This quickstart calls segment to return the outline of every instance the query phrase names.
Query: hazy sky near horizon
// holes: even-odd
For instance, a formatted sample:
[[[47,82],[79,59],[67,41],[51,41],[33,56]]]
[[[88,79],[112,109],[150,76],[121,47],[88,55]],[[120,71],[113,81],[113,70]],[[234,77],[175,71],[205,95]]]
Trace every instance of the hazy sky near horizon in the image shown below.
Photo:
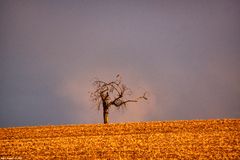
[[[130,105],[127,110],[116,111],[113,107],[110,112],[110,122],[157,121],[165,120],[231,118],[240,118],[240,0],[203,0],[199,1],[185,0],[100,0],[44,0],[34,1],[0,0],[0,127],[28,126],[33,125],[67,124],[102,123],[102,112],[97,110],[89,100],[89,92],[92,88],[91,83],[95,77],[108,81],[113,79],[117,74],[121,74],[124,82],[138,94],[146,90],[150,93],[149,101]]]

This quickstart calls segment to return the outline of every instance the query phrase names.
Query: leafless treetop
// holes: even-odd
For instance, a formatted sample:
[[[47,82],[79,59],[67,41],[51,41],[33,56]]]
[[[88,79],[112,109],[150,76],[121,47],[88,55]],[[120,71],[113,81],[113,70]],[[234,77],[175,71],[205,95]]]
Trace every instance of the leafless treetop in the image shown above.
[[[132,92],[126,85],[122,83],[122,80],[120,75],[117,75],[115,80],[114,81],[106,82],[99,80],[95,80],[93,83],[93,84],[95,88],[94,92],[92,92],[90,96],[92,101],[95,103],[98,108],[99,109],[104,102],[107,107],[113,106],[112,105],[118,108],[122,107],[120,106],[126,107],[126,104],[130,102],[138,102],[138,100],[143,99],[147,100],[146,93],[146,91],[143,95],[133,99],[130,99],[133,93]]]

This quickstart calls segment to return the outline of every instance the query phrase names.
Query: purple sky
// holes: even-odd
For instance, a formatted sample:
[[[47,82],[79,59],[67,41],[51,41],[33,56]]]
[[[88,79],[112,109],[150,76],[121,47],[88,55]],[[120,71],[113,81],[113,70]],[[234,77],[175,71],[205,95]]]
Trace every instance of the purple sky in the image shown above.
[[[150,101],[129,105],[127,110],[116,111],[113,107],[110,113],[110,122],[149,121],[191,119],[240,118],[240,0],[203,0],[199,1],[185,0],[89,0],[79,0],[74,1],[68,0],[10,1],[0,0],[0,127],[59,124],[102,123],[102,112],[98,112],[90,102],[88,91],[92,90],[91,82],[96,77],[105,80],[112,80],[117,74],[121,74],[124,82],[138,94],[147,89],[150,93]]]

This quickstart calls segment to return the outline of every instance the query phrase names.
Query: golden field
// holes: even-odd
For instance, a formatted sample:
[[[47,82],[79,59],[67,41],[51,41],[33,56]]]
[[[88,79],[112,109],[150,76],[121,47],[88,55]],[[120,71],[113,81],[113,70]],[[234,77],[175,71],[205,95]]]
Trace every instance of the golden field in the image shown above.
[[[240,119],[225,119],[223,120],[197,120],[181,121],[159,122],[124,123],[102,125],[104,124],[80,125],[52,126],[30,127],[0,128],[0,159],[236,159],[240,159]]]

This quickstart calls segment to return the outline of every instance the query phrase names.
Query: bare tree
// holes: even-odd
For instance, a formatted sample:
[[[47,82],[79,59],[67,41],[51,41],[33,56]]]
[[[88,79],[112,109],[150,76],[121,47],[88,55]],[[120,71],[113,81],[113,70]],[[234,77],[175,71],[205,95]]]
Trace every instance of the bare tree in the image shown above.
[[[119,109],[121,107],[126,107],[127,104],[133,102],[137,102],[142,99],[147,101],[146,92],[143,95],[133,99],[129,99],[132,95],[133,94],[131,90],[124,84],[122,82],[120,75],[117,75],[115,80],[114,81],[106,82],[100,80],[96,80],[93,82],[93,86],[95,87],[93,92],[91,92],[90,96],[91,100],[95,103],[98,108],[99,111],[102,106],[103,110],[103,114],[104,124],[107,124],[109,121],[108,114],[109,116],[109,109],[112,105],[113,106]]]

